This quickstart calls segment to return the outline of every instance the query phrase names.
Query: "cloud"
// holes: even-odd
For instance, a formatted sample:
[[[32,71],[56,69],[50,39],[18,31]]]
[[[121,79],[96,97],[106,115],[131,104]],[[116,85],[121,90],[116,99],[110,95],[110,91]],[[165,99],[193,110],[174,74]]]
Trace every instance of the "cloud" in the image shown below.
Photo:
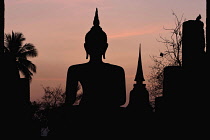
[[[151,26],[153,27],[148,27],[145,29],[139,29],[138,31],[134,31],[122,32],[123,33],[109,35],[108,37],[113,39],[116,38],[120,38],[132,36],[136,36],[141,35],[150,34],[156,32],[158,29],[159,31],[159,26]]]

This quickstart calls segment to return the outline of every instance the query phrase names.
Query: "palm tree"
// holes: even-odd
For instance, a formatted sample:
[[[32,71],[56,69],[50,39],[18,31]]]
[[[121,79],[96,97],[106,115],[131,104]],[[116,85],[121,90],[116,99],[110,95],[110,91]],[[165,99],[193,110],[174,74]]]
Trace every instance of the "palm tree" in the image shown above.
[[[15,57],[18,70],[23,74],[23,76],[31,81],[32,79],[33,73],[36,73],[36,65],[32,63],[32,62],[27,59],[29,57],[36,57],[38,54],[37,50],[33,44],[31,43],[27,43],[23,45],[23,41],[27,40],[21,32],[13,32],[12,30],[12,34],[5,34],[5,53],[9,53],[11,55]]]

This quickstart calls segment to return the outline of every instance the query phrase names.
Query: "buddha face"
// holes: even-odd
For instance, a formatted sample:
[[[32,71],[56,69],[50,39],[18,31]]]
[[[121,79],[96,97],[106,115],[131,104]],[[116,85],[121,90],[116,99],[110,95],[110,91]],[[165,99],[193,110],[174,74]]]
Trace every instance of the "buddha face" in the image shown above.
[[[96,42],[88,42],[84,43],[84,47],[86,51],[87,55],[90,55],[90,57],[99,57],[103,56],[104,60],[105,58],[105,54],[108,47],[108,43],[104,42],[100,42],[94,41]],[[88,56],[87,57],[88,59]]]

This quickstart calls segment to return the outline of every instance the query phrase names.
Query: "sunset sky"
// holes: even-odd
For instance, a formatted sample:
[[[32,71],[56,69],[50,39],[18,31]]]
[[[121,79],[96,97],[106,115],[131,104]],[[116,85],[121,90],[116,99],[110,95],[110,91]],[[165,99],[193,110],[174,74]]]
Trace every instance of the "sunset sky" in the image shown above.
[[[142,60],[144,76],[147,84],[148,77],[150,74],[150,68],[148,68],[154,64],[149,56],[159,55],[159,52],[165,49],[164,45],[162,43],[156,42],[160,35],[169,38],[170,32],[163,29],[163,25],[166,28],[171,28],[175,27],[175,19],[171,12],[174,11],[178,17],[183,16],[187,20],[195,19],[200,13],[204,24],[206,21],[206,0],[5,0],[5,33],[18,32],[22,32],[26,38],[25,43],[33,43],[38,50],[38,57],[29,59],[37,66],[37,72],[33,77],[30,88],[31,88],[31,101],[40,99],[44,92],[42,86],[49,86],[54,87],[61,85],[65,90],[65,85],[67,70],[70,65],[78,64],[87,62],[86,55],[83,45],[84,43],[84,36],[91,29],[96,7],[98,8],[100,24],[103,30],[107,33],[109,46],[106,55],[105,62],[122,66],[124,68],[126,76],[126,87],[128,96],[130,91],[133,87],[138,58],[139,44],[141,43]]]

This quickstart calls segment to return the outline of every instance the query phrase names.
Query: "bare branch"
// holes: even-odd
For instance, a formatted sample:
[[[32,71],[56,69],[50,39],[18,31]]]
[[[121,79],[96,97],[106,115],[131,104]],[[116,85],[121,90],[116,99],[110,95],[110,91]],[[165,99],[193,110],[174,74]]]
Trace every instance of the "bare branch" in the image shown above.
[[[159,39],[155,39],[157,40],[157,42],[164,44],[165,49],[164,51],[160,51],[160,55],[158,56],[150,56],[152,60],[154,63],[154,65],[150,67],[151,71],[150,77],[148,81],[150,83],[148,87],[150,92],[151,98],[155,98],[156,97],[161,96],[162,92],[163,85],[163,71],[166,66],[181,66],[182,64],[182,59],[181,55],[182,51],[181,52],[182,44],[182,31],[183,15],[179,18],[172,9],[172,15],[174,16],[175,20],[175,27],[173,28],[165,28],[163,25],[163,29],[167,31],[170,31],[171,34],[170,34],[169,38],[164,37],[161,35],[159,35]]]

